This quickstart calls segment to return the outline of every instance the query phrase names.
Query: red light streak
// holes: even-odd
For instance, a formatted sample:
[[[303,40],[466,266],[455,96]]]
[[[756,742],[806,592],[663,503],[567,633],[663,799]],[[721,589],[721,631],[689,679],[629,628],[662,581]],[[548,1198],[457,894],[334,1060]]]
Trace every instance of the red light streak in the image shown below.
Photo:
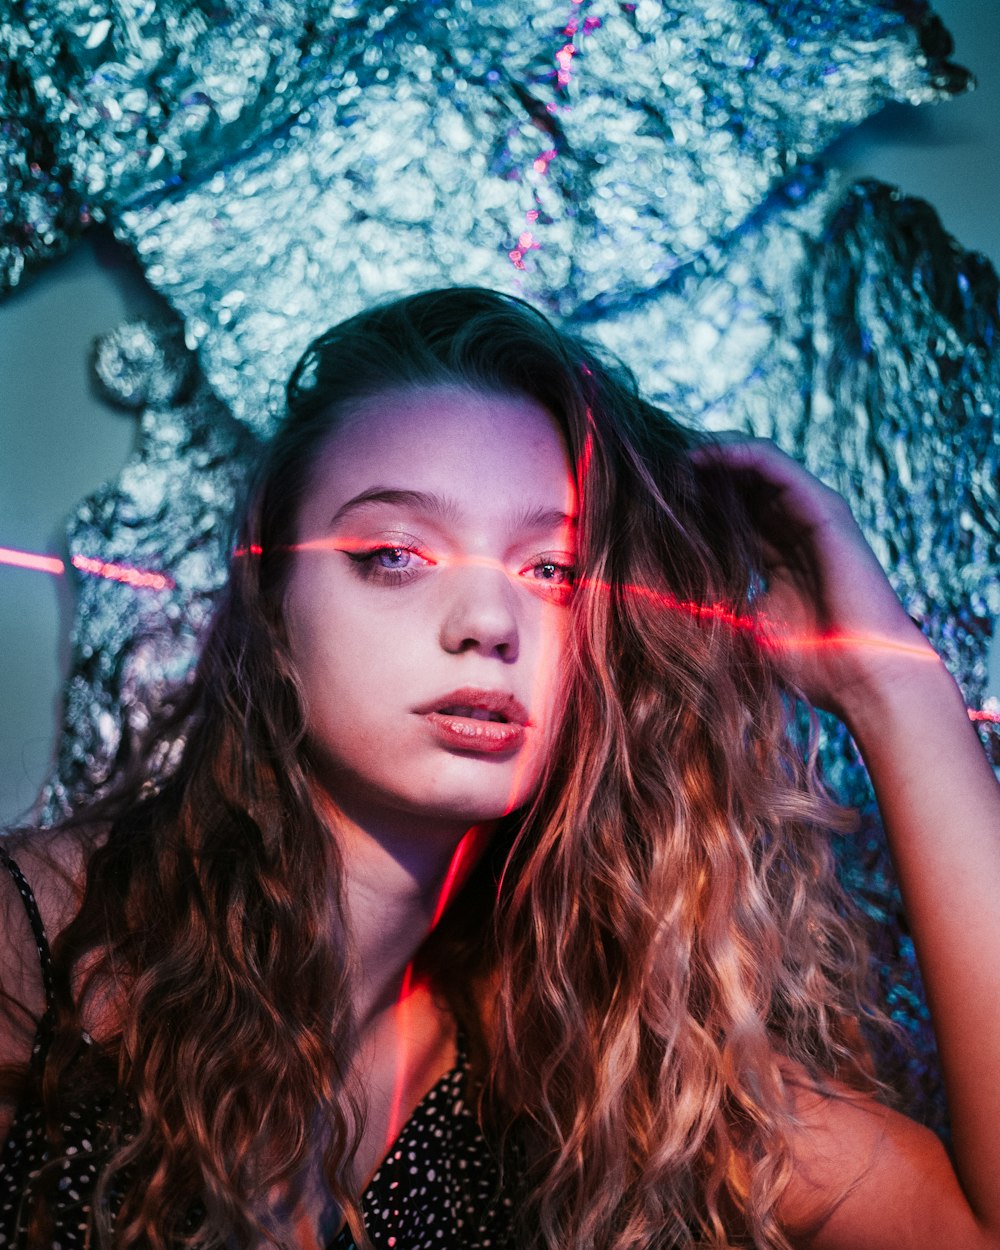
[[[720,621],[735,630],[757,633],[759,629],[759,621],[753,617],[736,615],[728,605],[722,603],[706,604],[681,600],[667,592],[656,591],[650,587],[634,584],[625,584],[620,588],[628,596],[650,600],[657,606],[667,610],[681,612],[700,621]],[[597,580],[581,579],[575,584],[595,586],[599,591],[607,592],[611,589],[608,583]]]
[[[912,658],[937,663],[939,659],[936,653],[920,645],[903,643],[879,635],[858,633],[854,634],[805,635],[773,638],[761,634],[757,639],[764,645],[779,649],[800,650],[811,649],[848,649],[856,647],[897,652],[908,655]]]
[[[920,645],[902,643],[876,635],[853,634],[776,637],[766,632],[766,621],[738,615],[724,604],[702,604],[680,600],[670,594],[639,585],[630,584],[623,587],[626,593],[651,600],[665,610],[680,611],[700,621],[719,621],[734,629],[753,633],[760,645],[777,649],[810,649],[863,647],[897,652],[926,662],[937,662],[938,656]],[[78,571],[131,586],[136,589],[169,590],[177,588],[175,581],[167,575],[82,555],[74,555],[70,561]],[[0,547],[0,564],[61,577],[65,572],[65,563],[57,557]],[[361,550],[370,544],[341,539],[324,539],[295,545],[292,551]],[[969,718],[977,723],[1000,726],[1000,712],[968,708]],[[579,475],[581,486],[590,467],[591,449],[589,435],[580,461]],[[234,550],[233,557],[261,556],[263,547],[255,545]],[[502,568],[496,561],[469,558],[460,562]],[[600,591],[609,589],[606,583],[579,581],[577,585],[594,584]]]
[[[402,1039],[399,1048],[400,1058],[391,1096],[384,1151],[388,1152],[394,1142],[403,1123],[403,1096],[407,1075],[409,1030],[406,1026],[409,1000],[422,983],[416,977],[412,960],[405,968],[396,1002],[396,1028]],[[464,882],[490,837],[491,827],[486,824],[471,827],[460,840],[452,854],[438,896],[428,930],[428,934],[437,927],[447,907]]]
[[[71,562],[77,570],[141,589],[166,590],[175,588],[176,584],[173,579],[162,573],[146,571],[132,567],[81,555],[72,555]]]
[[[175,588],[176,582],[166,574],[142,570],[130,566],[77,554],[71,557],[71,565],[81,572],[126,584],[138,589],[166,590]],[[66,565],[60,558],[0,547],[0,564],[61,576],[66,572]]]
[[[391,1097],[383,1153],[387,1153],[393,1144],[403,1121],[402,1098],[406,1083],[409,1049],[406,1039],[408,1031],[405,1027],[405,1019],[408,1012],[407,1004],[415,988],[414,979],[414,966],[411,960],[405,968],[396,1007],[396,1021],[397,1033],[401,1035],[401,1040],[398,1046],[399,1059]]]
[[[622,584],[624,595],[647,600],[664,610],[682,613],[699,622],[718,622],[734,630],[750,634],[761,647],[779,651],[862,648],[899,653],[925,662],[936,663],[939,659],[935,652],[919,644],[908,644],[876,634],[861,633],[849,634],[784,635],[772,629],[764,616],[739,615],[726,603],[702,603],[680,599],[670,593],[639,584]],[[419,555],[430,567],[479,566],[500,570],[514,583],[518,579],[499,561],[484,557],[456,556],[420,551]],[[369,550],[372,541],[345,537],[319,539],[297,544],[288,550],[299,551],[341,550],[348,553]],[[591,460],[591,438],[588,434],[578,467],[579,489],[582,496]],[[594,579],[577,579],[573,588],[589,586],[606,593],[610,591],[609,583]],[[532,588],[555,598],[558,591],[566,599],[566,588],[540,583]],[[984,713],[978,718],[988,722],[998,721],[996,716]]]
[[[0,563],[15,567],[47,573],[58,576],[65,572],[64,562],[58,558],[30,553],[4,547],[0,547]]]
[[[593,456],[593,431],[588,431],[579,460],[577,471],[578,488],[582,498],[583,487],[589,475]],[[587,413],[590,419],[590,408]]]
[[[430,925],[429,932],[437,927],[447,907],[463,883],[490,836],[490,827],[477,825],[469,829],[459,842],[453,853],[441,887]]]

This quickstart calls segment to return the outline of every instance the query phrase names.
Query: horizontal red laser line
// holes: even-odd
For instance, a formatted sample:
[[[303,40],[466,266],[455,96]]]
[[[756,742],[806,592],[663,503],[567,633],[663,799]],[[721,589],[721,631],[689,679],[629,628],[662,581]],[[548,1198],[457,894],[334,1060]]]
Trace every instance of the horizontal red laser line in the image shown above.
[[[892,651],[908,655],[912,658],[934,663],[938,662],[939,658],[936,653],[918,645],[903,643],[877,635],[856,634],[854,635],[809,635],[769,638],[765,635],[759,636],[759,641],[763,644],[779,649],[814,649],[864,647],[871,649]]]
[[[622,588],[628,593],[651,600],[667,610],[681,611],[699,620],[717,620],[733,628],[754,633],[761,644],[783,648],[816,648],[862,646],[900,652],[925,661],[937,661],[937,656],[919,646],[900,643],[873,635],[821,635],[774,639],[760,633],[758,622],[753,617],[737,615],[725,605],[693,603],[640,585],[627,585]],[[79,571],[142,589],[165,590],[176,588],[175,580],[166,575],[78,554],[71,557],[72,564]],[[61,576],[65,573],[65,563],[57,557],[0,547],[0,564]],[[1000,712],[969,708],[968,715],[973,722],[1000,725]],[[263,548],[255,543],[248,548],[237,548],[233,554],[237,557],[262,555]],[[324,549],[333,546],[327,539],[298,545],[300,550]],[[590,582],[600,589],[609,589],[606,583]]]
[[[657,591],[645,586],[634,584],[625,584],[620,588],[628,595],[646,599],[665,609],[680,612],[700,620],[718,620],[734,629],[754,633],[759,630],[759,623],[754,617],[737,615],[725,604],[702,604],[691,601],[680,600],[667,592]],[[609,584],[598,580],[580,580],[576,585],[591,585],[602,591],[609,591]]]
[[[161,590],[174,589],[176,584],[173,579],[162,573],[142,570],[129,566],[80,555],[73,555],[70,560],[76,569],[107,579],[117,581],[138,588]]]
[[[64,562],[59,558],[15,550],[0,546],[0,563],[15,567],[48,573],[52,575],[62,575],[65,570]]]
[[[138,569],[134,567],[79,554],[71,556],[71,563],[78,571],[142,589],[164,590],[175,589],[176,582],[166,574]],[[55,557],[0,547],[0,564],[62,576],[66,570],[65,562]]]
[[[704,604],[679,600],[668,593],[655,591],[648,587],[626,584],[622,589],[628,594],[648,599],[669,610],[682,612],[698,620],[717,620],[733,629],[751,633],[761,645],[779,649],[813,649],[862,646],[877,649],[900,652],[926,661],[937,662],[937,655],[918,645],[902,643],[877,635],[824,635],[775,637],[766,633],[766,620],[735,614],[728,606],[721,604]],[[608,589],[603,583],[595,582],[599,589]]]

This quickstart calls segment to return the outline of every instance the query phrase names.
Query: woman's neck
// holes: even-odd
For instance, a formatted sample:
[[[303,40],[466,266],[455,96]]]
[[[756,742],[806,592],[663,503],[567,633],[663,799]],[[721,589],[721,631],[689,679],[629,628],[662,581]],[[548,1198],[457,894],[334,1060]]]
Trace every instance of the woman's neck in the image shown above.
[[[382,1015],[393,1008],[410,987],[408,968],[451,896],[484,850],[492,830],[487,825],[430,824],[417,818],[374,820],[369,816],[363,824],[339,808],[330,812],[330,822],[342,849],[345,916],[358,975],[354,1002],[358,1032],[363,1036]]]

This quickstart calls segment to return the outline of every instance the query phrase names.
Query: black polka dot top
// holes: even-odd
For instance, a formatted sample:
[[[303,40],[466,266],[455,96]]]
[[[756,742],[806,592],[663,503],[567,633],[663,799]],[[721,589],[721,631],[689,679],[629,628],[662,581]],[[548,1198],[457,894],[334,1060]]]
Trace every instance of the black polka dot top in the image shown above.
[[[420,1101],[362,1197],[362,1213],[370,1239],[379,1250],[512,1250],[512,1200],[501,1192],[499,1160],[484,1138],[475,1114],[466,1101],[469,1070],[468,1046],[460,1035],[457,1062]],[[54,1150],[45,1137],[41,1106],[27,1098],[19,1105],[0,1157],[0,1250],[20,1250],[28,1245],[26,1227],[36,1186],[45,1183],[52,1225],[45,1244],[55,1250],[85,1250],[93,1192],[102,1161],[98,1144],[116,1103],[113,1089],[103,1097],[90,1097],[87,1105],[70,1109],[62,1126],[62,1146]],[[25,906],[38,949],[47,1007],[38,1027],[31,1060],[31,1078],[39,1077],[53,1028],[51,952],[34,896],[18,866],[0,845],[0,860],[11,874]],[[345,1227],[331,1242],[328,1250],[356,1250],[356,1243]],[[114,1192],[109,1199],[112,1215],[116,1206]]]
[[[424,1096],[372,1180],[361,1201],[365,1225],[373,1244],[381,1250],[450,1250],[451,1246],[471,1250],[511,1247],[511,1198],[499,1192],[499,1171],[496,1158],[484,1139],[478,1121],[464,1099],[469,1059],[461,1039],[457,1065]],[[356,1250],[356,1244],[345,1227],[331,1245],[331,1250]]]

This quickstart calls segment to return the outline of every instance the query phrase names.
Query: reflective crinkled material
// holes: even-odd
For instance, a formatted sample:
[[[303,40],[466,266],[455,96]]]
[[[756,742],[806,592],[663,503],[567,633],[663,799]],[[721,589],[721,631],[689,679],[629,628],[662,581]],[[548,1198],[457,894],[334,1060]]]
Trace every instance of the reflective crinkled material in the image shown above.
[[[224,170],[254,145],[280,149],[282,128],[317,100],[327,100],[344,146],[373,93],[396,99],[396,125],[375,122],[400,161],[415,171],[430,162],[432,178],[470,151],[462,127],[413,146],[404,140],[420,98],[454,99],[478,138],[489,172],[474,163],[455,176],[494,183],[482,206],[500,230],[492,241],[498,262],[511,250],[530,253],[534,293],[563,291],[558,254],[580,270],[559,306],[567,313],[579,299],[605,294],[625,277],[643,286],[674,262],[736,226],[790,168],[890,99],[921,103],[962,87],[966,76],[946,61],[947,48],[919,3],[909,19],[892,4],[728,0],[619,4],[605,0],[385,5],[376,3],[173,0],[28,0],[0,18],[0,45],[12,68],[0,102],[9,123],[0,135],[0,154],[10,218],[5,222],[0,273],[12,284],[23,267],[61,249],[80,225]],[[395,188],[409,215],[422,213],[408,177]]]
[[[980,255],[963,253],[947,235],[931,207],[874,182],[847,186],[813,168],[775,197],[757,229],[738,232],[715,259],[705,253],[652,296],[595,321],[592,333],[617,353],[640,362],[645,387],[667,408],[713,430],[736,428],[775,439],[846,497],[910,613],[919,618],[953,672],[961,673],[970,702],[981,703],[987,687],[986,648],[992,619],[1000,612],[1000,449],[998,326],[996,273]]]
[[[9,69],[0,92],[0,110],[6,121],[0,133],[0,189],[6,210],[0,242],[0,284],[7,286],[19,280],[23,268],[64,250],[71,238],[93,219],[103,219],[119,205],[197,175],[217,161],[227,160],[283,123],[320,89],[331,70],[331,51],[358,38],[359,26],[371,25],[362,4],[327,0],[264,0],[224,3],[196,0],[27,0],[0,8],[0,48]]]
[[[304,343],[330,323],[385,295],[441,283],[472,281],[526,295],[566,317],[578,318],[648,293],[682,264],[738,228],[793,167],[889,99],[928,101],[964,84],[962,72],[920,50],[916,30],[893,9],[867,5],[646,4],[453,5],[422,24],[410,7],[338,75],[335,86],[266,145],[177,192],[123,207],[115,219],[120,234],[137,250],[151,279],[181,312],[211,384],[239,418],[260,429]]]
[[[76,611],[71,639],[70,675],[64,692],[64,729],[59,741],[56,773],[41,796],[45,814],[50,820],[67,809],[75,798],[99,790],[115,766],[128,760],[131,747],[167,691],[182,685],[189,673],[217,591],[224,580],[232,538],[232,516],[257,444],[204,386],[177,324],[126,323],[97,342],[94,367],[97,380],[110,402],[139,412],[137,444],[118,477],[81,502],[68,527],[70,560],[85,562],[78,574]],[[104,567],[102,576],[89,571],[97,552]]]
[[[816,163],[827,143],[889,101],[926,104],[964,89],[968,76],[948,61],[949,40],[924,2],[849,0],[502,1],[400,4],[210,0],[28,0],[0,13],[0,45],[8,63],[0,103],[0,284],[7,289],[66,246],[91,219],[106,219],[180,317],[176,326],[129,323],[99,344],[96,371],[110,397],[140,413],[140,445],[118,479],[81,504],[71,526],[70,551],[136,577],[82,575],[58,774],[46,792],[47,814],[101,785],[165,687],[185,676],[225,568],[234,496],[280,405],[281,388],[294,360],[313,335],[380,296],[465,281],[522,294],[619,352],[666,408],[701,425],[770,434],[847,496],[912,615],[921,620],[974,704],[982,701],[990,623],[1000,610],[997,278],[988,264],[954,245],[929,207],[873,182],[846,186]],[[910,1108],[940,1126],[942,1101],[915,960],[867,781],[841,728],[827,719],[825,759],[838,791],[866,811],[863,835],[838,841],[841,870],[863,907],[880,922],[878,962],[890,1008],[917,1044],[913,1055],[888,1054],[885,1068],[906,1090]],[[134,578],[152,570],[170,579],[157,586]]]

